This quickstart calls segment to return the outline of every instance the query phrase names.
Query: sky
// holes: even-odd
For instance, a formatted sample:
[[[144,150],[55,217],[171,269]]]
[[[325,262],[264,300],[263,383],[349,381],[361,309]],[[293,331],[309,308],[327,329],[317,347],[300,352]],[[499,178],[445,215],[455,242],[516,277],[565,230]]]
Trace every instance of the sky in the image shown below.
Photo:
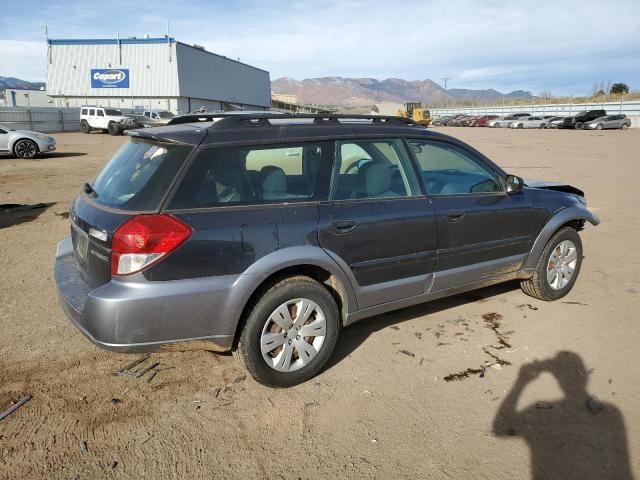
[[[617,0],[613,2],[585,0],[510,0],[294,0],[154,0],[64,1],[22,0],[3,2],[0,18],[0,76],[10,76],[32,81],[45,81],[46,75],[44,24],[48,26],[49,38],[115,38],[117,30],[122,37],[148,35],[155,37],[165,35],[169,21],[171,35],[183,43],[199,44],[216,53],[268,70],[272,80],[285,76],[296,79],[331,76],[385,78],[416,80],[431,79],[442,84],[441,77],[450,77],[448,88],[495,89],[504,92],[521,89],[537,95],[544,91],[557,95],[586,95],[592,93],[594,84],[602,81],[625,82],[635,91],[640,91],[640,0]]]

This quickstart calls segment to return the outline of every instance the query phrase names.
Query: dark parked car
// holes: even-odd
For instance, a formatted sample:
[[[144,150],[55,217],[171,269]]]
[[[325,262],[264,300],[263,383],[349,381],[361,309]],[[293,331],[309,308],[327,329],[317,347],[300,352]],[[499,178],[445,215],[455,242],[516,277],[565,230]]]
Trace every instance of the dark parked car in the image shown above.
[[[442,126],[452,117],[450,116],[442,116],[437,118],[432,122],[433,127],[434,126]]]
[[[397,117],[255,114],[216,118],[210,115],[181,124],[126,132],[132,137],[73,201],[70,210],[70,236],[58,243],[54,272],[61,304],[77,328],[98,346],[115,351],[150,351],[193,347],[221,351],[235,350],[253,377],[269,386],[290,386],[311,378],[328,363],[341,328],[371,316],[501,282],[519,279],[525,293],[543,300],[558,300],[573,288],[584,256],[579,233],[587,221],[595,225],[600,221],[587,209],[583,192],[569,185],[527,181],[509,174],[468,144]]]
[[[582,129],[584,124],[592,121],[596,119],[607,115],[605,110],[589,110],[570,117],[566,117],[563,122],[559,127],[566,129]]]

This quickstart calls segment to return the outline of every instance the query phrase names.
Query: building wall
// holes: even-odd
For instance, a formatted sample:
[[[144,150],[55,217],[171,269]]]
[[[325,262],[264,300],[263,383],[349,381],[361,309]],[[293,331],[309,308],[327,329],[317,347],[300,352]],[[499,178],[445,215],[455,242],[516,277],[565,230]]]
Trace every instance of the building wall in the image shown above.
[[[9,107],[15,106],[20,107],[47,107],[55,105],[52,98],[49,97],[44,90],[31,90],[8,88],[0,96],[0,106]]]
[[[216,100],[225,102],[264,107],[268,108],[271,103],[270,81],[269,72],[248,65],[178,42],[176,47],[178,62],[178,76],[180,96],[186,97]]]
[[[176,43],[161,39],[140,39],[139,41],[129,40],[120,40],[120,46],[116,40],[91,40],[81,41],[49,40],[47,56],[47,94],[51,96],[86,97],[179,97],[176,52]],[[129,69],[129,88],[91,88],[91,69],[111,69]]]

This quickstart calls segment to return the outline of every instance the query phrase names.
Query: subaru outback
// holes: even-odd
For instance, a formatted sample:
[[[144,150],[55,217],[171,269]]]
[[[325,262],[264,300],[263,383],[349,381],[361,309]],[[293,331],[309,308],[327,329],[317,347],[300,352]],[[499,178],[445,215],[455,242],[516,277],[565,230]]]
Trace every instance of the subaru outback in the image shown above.
[[[288,387],[310,379],[328,363],[342,327],[385,312],[518,278],[525,293],[543,300],[556,300],[567,294],[576,282],[583,258],[579,232],[587,221],[596,226],[600,221],[587,209],[583,191],[568,185],[529,181],[510,175],[468,144],[397,117],[282,115],[266,114],[185,116],[180,124],[127,132],[132,137],[74,199],[70,212],[70,235],[56,246],[55,278],[62,307],[78,329],[94,343],[109,350],[128,352],[195,348],[236,352],[252,376],[264,385]]]

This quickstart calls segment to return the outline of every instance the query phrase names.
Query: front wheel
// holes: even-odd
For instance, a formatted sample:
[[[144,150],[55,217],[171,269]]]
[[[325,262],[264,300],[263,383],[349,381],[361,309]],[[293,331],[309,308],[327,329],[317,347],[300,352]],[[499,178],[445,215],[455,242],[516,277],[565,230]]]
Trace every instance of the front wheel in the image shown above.
[[[36,144],[31,140],[25,139],[17,142],[14,148],[14,152],[16,156],[22,159],[31,159],[35,158],[38,152],[38,148]]]
[[[270,387],[289,387],[305,382],[317,374],[326,364],[334,350],[340,327],[340,315],[336,302],[331,294],[323,285],[308,277],[303,276],[287,277],[276,283],[262,293],[250,310],[238,343],[238,354],[248,371],[259,382]]]
[[[116,123],[111,121],[108,125],[108,133],[112,136],[117,136],[121,134],[121,130],[120,126]]]
[[[597,130],[603,130],[603,126],[602,124],[598,124],[596,127]]]
[[[521,282],[521,288],[527,294],[540,300],[551,301],[564,297],[573,287],[580,271],[582,260],[582,245],[580,237],[574,228],[566,227],[555,233],[544,248],[532,277]]]
[[[620,128],[623,130],[626,130],[629,126],[629,125],[625,123],[626,124],[622,124]]]
[[[494,128],[500,128],[500,124],[499,123],[495,123],[494,126]]]
[[[575,129],[583,129],[583,123],[581,122],[577,122],[575,125]]]

